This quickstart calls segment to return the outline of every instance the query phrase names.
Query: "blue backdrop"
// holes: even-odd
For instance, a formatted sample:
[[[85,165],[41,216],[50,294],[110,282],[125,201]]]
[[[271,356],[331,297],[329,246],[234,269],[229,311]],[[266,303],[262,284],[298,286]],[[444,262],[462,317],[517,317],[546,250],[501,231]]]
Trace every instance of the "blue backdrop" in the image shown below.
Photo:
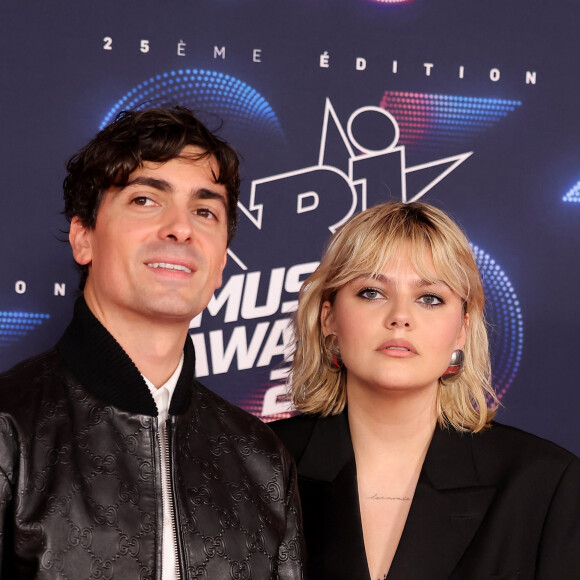
[[[0,9],[2,166],[0,317],[0,370],[53,345],[69,321],[78,281],[64,232],[61,185],[65,161],[123,108],[170,102],[194,108],[234,144],[244,156],[240,229],[232,249],[223,284],[205,313],[192,322],[191,335],[198,353],[198,374],[209,387],[268,421],[287,410],[283,383],[288,322],[302,281],[314,268],[330,232],[355,212],[385,199],[422,199],[451,213],[466,228],[486,283],[496,387],[505,406],[499,419],[550,438],[580,454],[580,429],[575,418],[580,405],[577,325],[580,319],[578,260],[580,199],[577,27],[580,5],[571,0],[548,4],[540,0],[437,1],[314,0],[279,3],[263,0],[142,1],[138,5],[110,1],[5,1]]]

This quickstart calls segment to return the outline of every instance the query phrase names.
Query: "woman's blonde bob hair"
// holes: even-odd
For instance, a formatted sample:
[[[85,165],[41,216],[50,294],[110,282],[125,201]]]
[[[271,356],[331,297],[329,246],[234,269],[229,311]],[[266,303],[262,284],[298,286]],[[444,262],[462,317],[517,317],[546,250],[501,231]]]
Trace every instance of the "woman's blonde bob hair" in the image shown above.
[[[432,272],[425,262],[425,249],[429,249],[437,278],[444,281],[463,301],[465,313],[469,315],[463,368],[459,375],[439,381],[437,408],[439,422],[442,426],[451,425],[456,429],[476,432],[486,427],[494,416],[498,401],[492,387],[488,340],[483,311],[484,293],[478,269],[466,237],[460,229],[443,211],[424,203],[385,203],[359,213],[342,227],[332,238],[317,270],[305,281],[300,292],[298,309],[294,321],[294,354],[291,373],[291,389],[294,405],[302,412],[328,415],[342,413],[346,403],[346,387],[347,369],[331,365],[320,322],[321,308],[325,301],[333,302],[336,292],[357,277],[379,274],[386,265],[406,252],[418,274],[426,280],[434,282]]]

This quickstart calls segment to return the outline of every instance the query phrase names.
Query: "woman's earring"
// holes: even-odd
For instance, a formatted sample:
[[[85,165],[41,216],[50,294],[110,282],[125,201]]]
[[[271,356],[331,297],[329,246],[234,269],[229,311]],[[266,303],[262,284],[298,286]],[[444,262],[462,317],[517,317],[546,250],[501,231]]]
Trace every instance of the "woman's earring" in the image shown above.
[[[463,367],[464,361],[464,350],[458,349],[454,350],[451,356],[450,364],[444,373],[441,378],[444,379],[452,377],[458,375],[461,371]]]
[[[336,335],[332,334],[328,334],[324,339],[324,349],[328,365],[333,368],[341,369],[343,364],[340,354],[340,350],[337,339]]]

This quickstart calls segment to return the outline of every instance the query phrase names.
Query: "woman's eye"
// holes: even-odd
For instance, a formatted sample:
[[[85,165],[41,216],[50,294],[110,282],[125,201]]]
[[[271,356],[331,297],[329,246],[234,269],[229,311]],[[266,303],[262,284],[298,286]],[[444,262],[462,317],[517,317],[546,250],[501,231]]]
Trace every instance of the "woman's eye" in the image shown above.
[[[376,289],[372,288],[366,288],[360,291],[359,291],[357,295],[365,299],[370,300],[375,300],[381,297],[381,296],[380,292]]]
[[[430,294],[420,296],[419,301],[422,303],[427,306],[436,306],[442,304],[443,304],[443,300],[437,296]]]

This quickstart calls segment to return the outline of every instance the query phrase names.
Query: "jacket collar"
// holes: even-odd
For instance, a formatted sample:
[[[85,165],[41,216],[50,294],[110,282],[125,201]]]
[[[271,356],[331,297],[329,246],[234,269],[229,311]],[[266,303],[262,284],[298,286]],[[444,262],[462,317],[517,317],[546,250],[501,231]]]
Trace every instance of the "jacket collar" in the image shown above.
[[[153,398],[137,367],[120,345],[93,314],[82,296],[75,303],[73,319],[58,343],[56,348],[72,373],[85,389],[104,402],[130,413],[157,416],[157,408]],[[182,414],[189,406],[191,386],[194,380],[195,358],[193,345],[188,338],[184,346],[184,364],[172,398],[169,414]]]
[[[418,577],[449,577],[477,532],[496,493],[496,486],[483,481],[478,474],[477,463],[473,451],[474,439],[485,435],[458,432],[451,428],[443,429],[438,426],[435,431],[423,466],[404,530],[387,580],[399,580]],[[420,548],[422,558],[416,557]]]
[[[497,489],[480,480],[473,452],[473,439],[482,436],[463,433],[437,426],[428,450],[404,530],[387,580],[401,580],[409,578],[449,577],[480,525]],[[349,521],[350,535],[356,534],[355,541],[345,541],[336,547],[338,553],[347,554],[359,563],[356,577],[369,578],[363,549],[363,555],[353,553],[352,544],[361,545],[362,535],[356,480],[356,471],[346,409],[342,414],[318,420],[306,449],[298,465],[298,474],[303,477],[341,487],[341,504],[332,508],[340,511],[343,521]],[[344,473],[352,473],[353,482],[345,483]]]
[[[348,462],[355,457],[351,440],[347,413],[346,409],[342,414],[329,416],[321,420],[316,421],[308,444],[297,466],[299,474],[304,477],[325,482],[333,482]]]

